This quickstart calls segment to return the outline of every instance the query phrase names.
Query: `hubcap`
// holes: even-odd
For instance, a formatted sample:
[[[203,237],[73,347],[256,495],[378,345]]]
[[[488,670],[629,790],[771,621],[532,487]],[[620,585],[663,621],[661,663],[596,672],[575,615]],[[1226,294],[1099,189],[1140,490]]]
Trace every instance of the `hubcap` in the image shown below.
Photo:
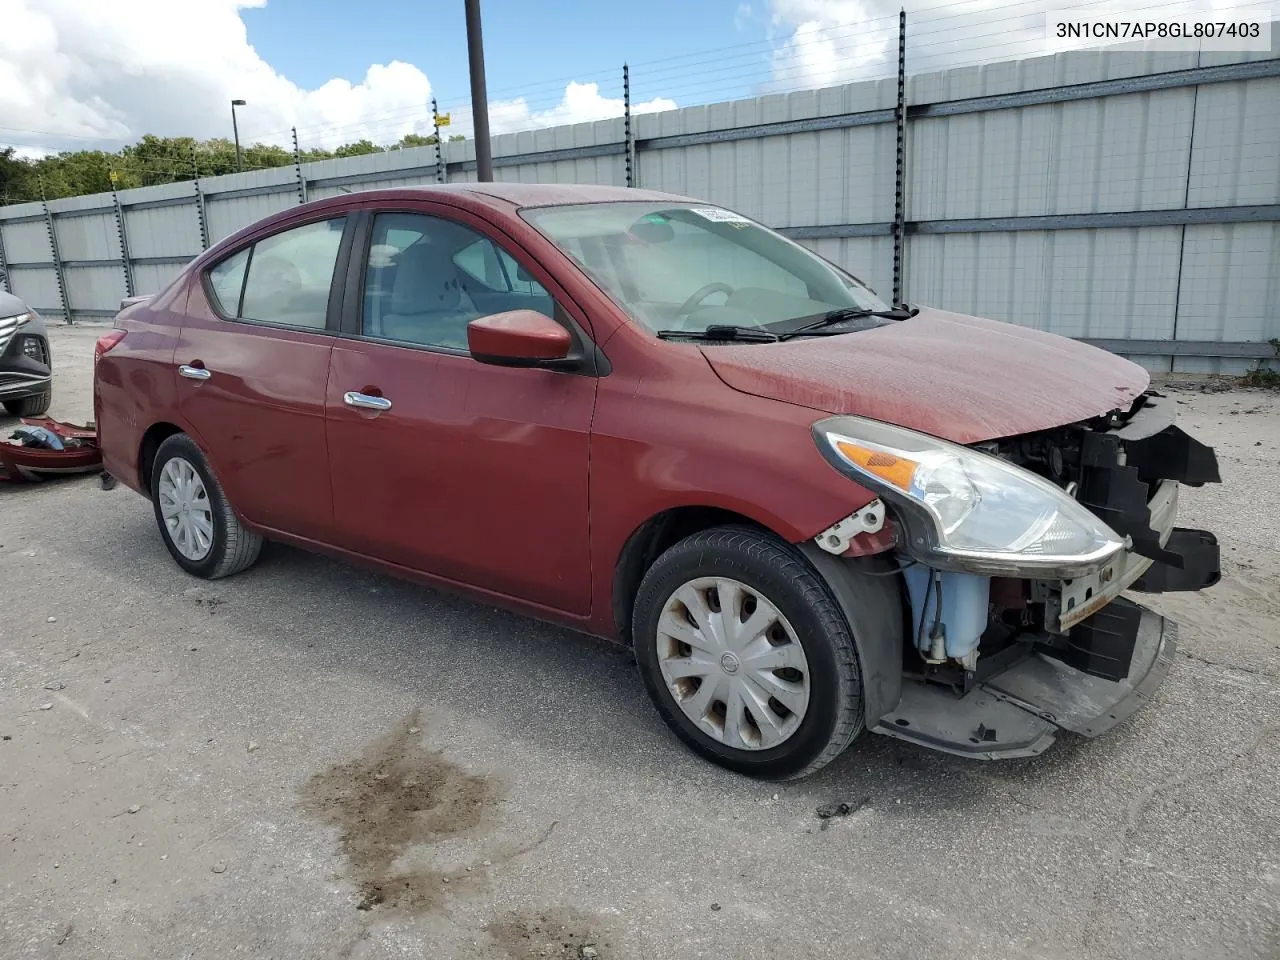
[[[685,715],[709,736],[731,748],[761,751],[778,745],[794,734],[808,709],[810,682],[807,660],[793,628],[770,601],[753,588],[733,579],[713,577],[690,580],[669,597],[659,621],[656,639],[659,667],[672,695]]]
[[[212,547],[213,531],[212,510],[206,489],[200,476],[191,463],[179,456],[167,461],[161,472],[157,493],[162,518],[169,538],[182,556],[193,561],[199,561],[208,555]]]

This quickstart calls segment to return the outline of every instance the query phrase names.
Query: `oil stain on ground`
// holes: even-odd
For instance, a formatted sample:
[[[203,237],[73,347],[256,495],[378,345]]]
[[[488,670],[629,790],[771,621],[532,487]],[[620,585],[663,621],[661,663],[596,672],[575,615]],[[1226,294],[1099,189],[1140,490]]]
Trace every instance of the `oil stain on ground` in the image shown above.
[[[485,929],[500,950],[513,960],[577,960],[596,957],[607,960],[612,956],[610,943],[601,931],[599,923],[587,914],[571,910],[546,910],[538,912],[514,912],[489,923]]]
[[[312,816],[340,830],[340,846],[351,865],[360,889],[359,909],[367,910],[377,906],[400,912],[419,912],[437,905],[445,890],[479,881],[472,873],[444,873],[426,868],[395,870],[396,861],[410,848],[475,830],[495,796],[490,781],[464,771],[438,753],[424,749],[420,744],[419,715],[416,711],[393,730],[372,743],[359,758],[332,767],[312,777],[304,789],[303,806]]]

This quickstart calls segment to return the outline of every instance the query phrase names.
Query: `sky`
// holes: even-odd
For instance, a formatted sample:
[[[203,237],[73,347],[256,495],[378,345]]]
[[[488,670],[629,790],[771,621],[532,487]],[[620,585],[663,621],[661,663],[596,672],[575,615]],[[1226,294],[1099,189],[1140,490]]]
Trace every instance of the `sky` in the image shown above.
[[[16,146],[23,156],[86,148],[115,149],[144,135],[231,136],[230,99],[246,99],[238,114],[242,140],[288,145],[295,124],[304,146],[332,147],[363,138],[390,144],[408,132],[431,133],[430,99],[453,117],[452,133],[470,133],[469,81],[463,0],[142,0],[0,0],[0,145]],[[617,5],[593,0],[482,0],[491,129],[496,133],[619,116],[622,112],[621,64],[632,65],[633,110],[644,112],[890,75],[895,69],[898,0],[652,0]],[[1044,10],[1096,6],[1096,0],[924,0],[910,5],[908,63],[912,72],[1044,54]],[[1231,8],[1253,0],[1166,0],[1158,9]],[[1129,8],[1156,7],[1155,0],[1127,0]]]

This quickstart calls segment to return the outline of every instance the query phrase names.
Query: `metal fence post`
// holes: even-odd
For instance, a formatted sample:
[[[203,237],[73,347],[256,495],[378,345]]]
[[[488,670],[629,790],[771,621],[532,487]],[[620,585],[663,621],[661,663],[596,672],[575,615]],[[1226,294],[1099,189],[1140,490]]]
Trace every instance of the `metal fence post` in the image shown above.
[[[443,155],[441,136],[440,119],[437,100],[433,96],[431,103],[435,141],[436,168],[435,175],[436,183],[445,183],[447,179],[447,172]]]
[[[69,325],[73,324],[62,263],[58,247],[53,214],[47,203],[42,177],[40,183],[41,200],[51,252],[61,307],[65,322]]]
[[[299,202],[301,205],[307,203],[307,189],[306,180],[302,170],[302,163],[300,153],[297,130],[295,125],[292,131],[296,178],[297,178]]]
[[[623,69],[624,138],[625,142],[625,167],[626,187],[636,187],[636,170],[635,141],[632,125],[629,66],[624,61]]]
[[[905,251],[905,141],[906,119],[905,87],[906,17],[904,7],[899,17],[897,99],[895,110],[896,136],[895,201],[895,213],[893,225],[893,305],[901,305],[904,299],[903,282],[903,263]]]
[[[116,223],[121,256],[121,261],[125,282],[126,296],[131,297],[135,295],[135,285],[124,212],[116,188],[116,177],[113,171],[110,176],[112,200]]]
[[[198,156],[194,145],[192,153],[196,210],[199,231],[202,248],[207,250],[209,246],[209,237],[204,195],[200,185],[198,165]]]
[[[9,277],[3,238],[3,221],[0,219],[0,285],[6,292],[11,293],[13,292],[11,279]]]

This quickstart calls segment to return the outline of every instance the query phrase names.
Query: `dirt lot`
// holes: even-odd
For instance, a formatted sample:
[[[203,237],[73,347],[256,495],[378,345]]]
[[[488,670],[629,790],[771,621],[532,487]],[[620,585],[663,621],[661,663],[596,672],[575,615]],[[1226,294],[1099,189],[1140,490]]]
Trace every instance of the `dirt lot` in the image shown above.
[[[208,585],[185,576],[163,550],[148,503],[123,488],[104,493],[91,478],[0,491],[0,958],[336,958],[640,958],[1280,957],[1280,394],[1203,391],[1179,390],[1184,425],[1217,448],[1226,483],[1185,493],[1182,522],[1215,529],[1224,544],[1224,581],[1206,594],[1163,598],[1154,605],[1182,622],[1180,656],[1154,704],[1100,741],[1062,740],[1041,758],[990,765],[952,759],[869,736],[813,779],[777,787],[734,777],[693,758],[660,725],[626,656],[597,641],[277,546],[245,575]],[[56,328],[56,415],[88,418],[92,328]],[[840,800],[857,809],[821,830],[815,808]]]

